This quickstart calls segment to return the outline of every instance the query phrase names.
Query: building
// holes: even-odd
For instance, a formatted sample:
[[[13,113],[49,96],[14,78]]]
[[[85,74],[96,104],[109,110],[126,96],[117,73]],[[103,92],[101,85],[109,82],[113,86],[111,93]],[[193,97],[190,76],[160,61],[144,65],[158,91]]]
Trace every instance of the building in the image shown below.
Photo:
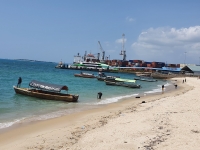
[[[185,66],[180,70],[186,73],[184,74],[189,74],[198,75],[199,77],[200,73],[200,66],[194,65],[187,65]]]

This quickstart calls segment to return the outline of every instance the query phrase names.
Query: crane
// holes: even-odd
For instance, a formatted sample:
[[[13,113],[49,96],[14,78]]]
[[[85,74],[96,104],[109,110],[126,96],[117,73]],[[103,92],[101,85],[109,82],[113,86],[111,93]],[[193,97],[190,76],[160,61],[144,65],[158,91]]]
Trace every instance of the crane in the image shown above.
[[[124,48],[124,45],[125,41],[124,40],[125,34],[122,34],[122,40],[123,38],[122,45],[122,50],[120,54],[121,55],[123,55],[123,59],[125,62],[126,58],[126,52]]]
[[[105,53],[105,52],[102,47],[100,41],[98,41],[99,45],[100,45],[100,49],[102,52],[102,61],[104,61]]]

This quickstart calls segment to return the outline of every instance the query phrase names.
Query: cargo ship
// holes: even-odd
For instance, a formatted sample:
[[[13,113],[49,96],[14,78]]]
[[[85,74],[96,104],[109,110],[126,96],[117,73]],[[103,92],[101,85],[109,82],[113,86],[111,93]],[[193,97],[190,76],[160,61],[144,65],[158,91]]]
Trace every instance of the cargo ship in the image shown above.
[[[63,69],[69,69],[82,70],[93,71],[110,72],[118,72],[118,68],[113,67],[107,64],[105,60],[99,60],[99,54],[98,57],[94,57],[96,56],[90,53],[88,55],[86,51],[84,57],[81,57],[79,53],[75,56],[74,55],[74,59],[73,64],[70,64],[66,65],[62,63],[62,60],[56,67],[56,68]]]

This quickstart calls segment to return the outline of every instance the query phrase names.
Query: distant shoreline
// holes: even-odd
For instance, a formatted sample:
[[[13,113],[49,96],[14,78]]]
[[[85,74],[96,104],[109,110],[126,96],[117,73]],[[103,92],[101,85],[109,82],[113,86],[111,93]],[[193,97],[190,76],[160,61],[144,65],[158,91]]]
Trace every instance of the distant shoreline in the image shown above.
[[[0,59],[5,60],[11,60],[24,61],[35,62],[39,62],[52,63],[57,63],[57,62],[43,61],[38,60],[26,59],[12,59],[0,58]]]

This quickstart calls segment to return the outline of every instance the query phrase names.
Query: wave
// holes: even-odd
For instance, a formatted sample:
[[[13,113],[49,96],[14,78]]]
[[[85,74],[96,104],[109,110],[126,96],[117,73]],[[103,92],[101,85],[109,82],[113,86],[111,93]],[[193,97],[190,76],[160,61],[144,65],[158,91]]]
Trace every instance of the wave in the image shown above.
[[[162,92],[162,85],[157,85],[158,88],[153,89],[149,91],[143,92],[146,94],[150,94],[155,93]],[[170,86],[173,84],[171,83],[165,83],[164,85],[165,87]]]
[[[121,96],[110,98],[109,98],[102,100],[101,101],[96,103],[97,105],[102,104],[107,104],[116,102],[120,100],[120,99],[127,98],[139,95],[137,94],[132,94],[130,95]]]
[[[20,122],[26,118],[21,118],[23,119],[15,119],[15,120],[10,122],[0,123],[0,129],[7,128],[15,124]]]

